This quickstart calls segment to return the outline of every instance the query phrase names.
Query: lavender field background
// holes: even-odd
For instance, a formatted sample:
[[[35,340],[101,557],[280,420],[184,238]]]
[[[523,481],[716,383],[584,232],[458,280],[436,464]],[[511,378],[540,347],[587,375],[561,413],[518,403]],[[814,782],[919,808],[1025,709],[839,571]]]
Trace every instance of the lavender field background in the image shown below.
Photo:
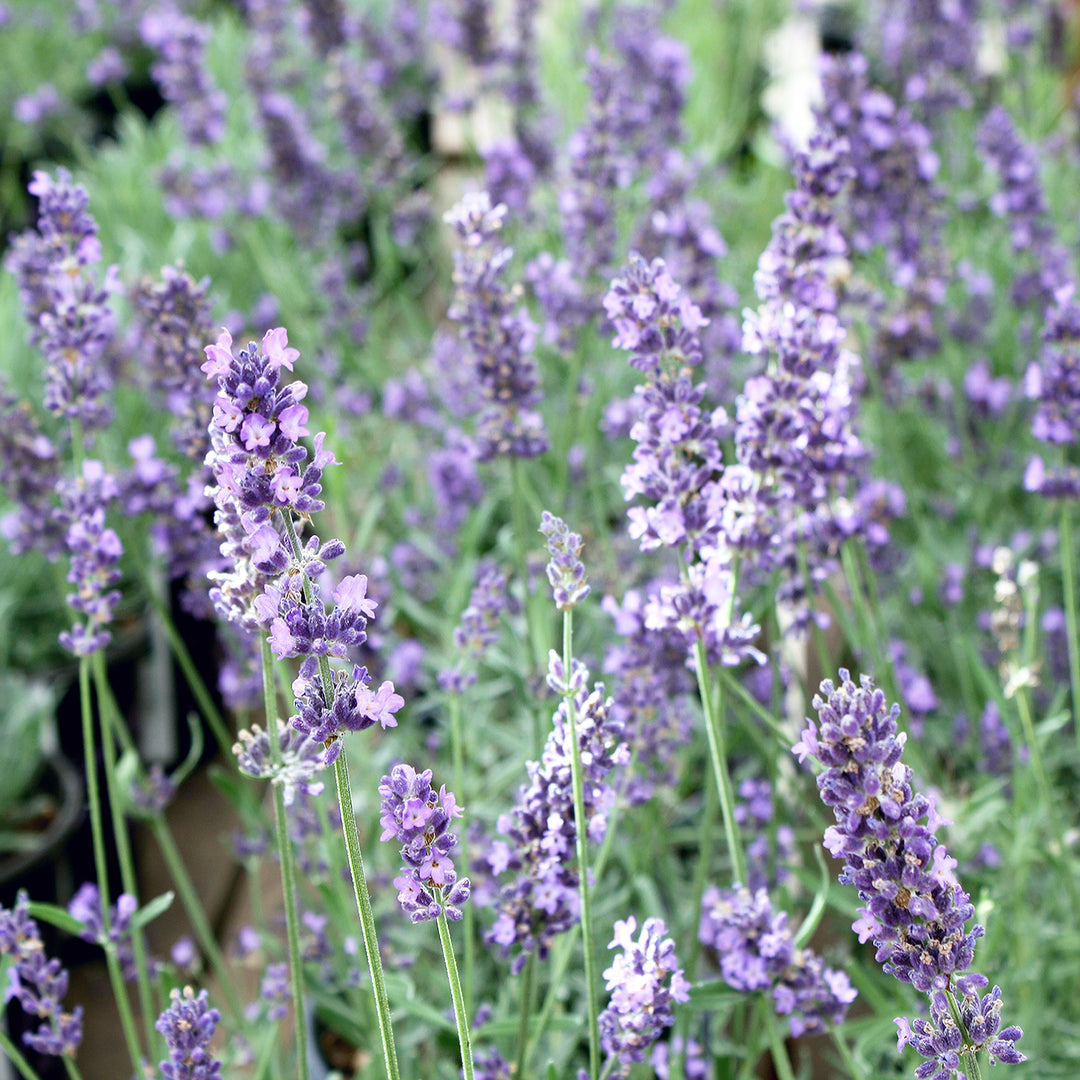
[[[1073,1078],[1080,1067],[1079,659],[1074,502],[1080,494],[1080,304],[1075,297],[1080,196],[1080,10],[1070,1],[501,0],[12,0],[0,4],[0,310],[5,331],[0,356],[0,969],[5,988],[0,1077],[312,1078],[775,1078]]]

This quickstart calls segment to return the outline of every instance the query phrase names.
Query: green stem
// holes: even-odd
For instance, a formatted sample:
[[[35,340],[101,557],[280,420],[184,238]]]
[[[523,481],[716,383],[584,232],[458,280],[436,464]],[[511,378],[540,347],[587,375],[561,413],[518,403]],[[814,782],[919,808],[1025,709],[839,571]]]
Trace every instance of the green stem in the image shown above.
[[[1044,809],[1049,810],[1053,805],[1053,796],[1036,736],[1028,693],[1022,687],[1015,695],[1018,712],[1026,741],[1030,751],[1030,757],[1039,790],[1044,802]]]
[[[771,1000],[765,999],[766,1024],[772,1060],[776,1070],[778,1080],[796,1080],[775,1010],[773,1009]]]
[[[26,1080],[40,1080],[39,1076],[26,1060],[21,1052],[8,1036],[1,1026],[0,1028],[0,1048],[20,1072]]]
[[[352,805],[351,789],[345,753],[342,749],[335,762],[335,778],[349,865],[374,995],[384,1059],[388,1080],[399,1080],[399,1070],[389,1005],[370,896],[367,884],[355,816]]]
[[[104,934],[107,942],[104,949],[109,979],[120,1017],[122,1030],[135,1075],[141,1074],[142,1058],[136,1026],[115,949],[108,940],[111,929],[110,901],[100,795],[97,776],[96,745],[90,687],[90,658],[81,656],[79,666],[79,682],[85,767],[94,859]]]
[[[747,868],[735,818],[735,798],[727,762],[724,735],[720,719],[723,709],[723,690],[719,688],[717,707],[715,709],[708,677],[707,659],[704,641],[699,633],[695,643],[695,664],[699,693],[703,709],[713,771],[715,777],[726,841],[732,866],[733,879],[744,887],[747,882]]]
[[[441,911],[437,920],[440,937],[454,1009],[463,1069],[464,1080],[473,1080],[473,1064],[469,1022],[451,938],[445,912]]]
[[[576,713],[573,692],[570,687],[572,668],[572,607],[563,611],[563,665],[568,688],[564,693],[568,733],[571,752],[571,762],[581,917],[587,1001],[590,1077],[596,1080],[599,1072],[598,985],[591,917],[590,893],[588,879],[588,842],[581,754],[577,731]]]
[[[514,1075],[519,1078],[528,1075],[525,1071],[526,1065],[531,1058],[532,1049],[529,1034],[529,1024],[533,1001],[535,976],[536,954],[533,950],[528,957],[522,978],[520,1010],[517,1040],[517,1060]]]
[[[527,538],[530,534],[527,522],[524,485],[519,457],[510,457],[509,462],[510,470],[511,508],[514,536],[517,548],[523,593],[522,600],[525,623],[525,642],[528,670],[522,674],[527,684],[533,671],[544,668],[543,658],[537,651],[539,647],[539,636],[534,632],[531,599],[528,586],[529,578],[528,554],[529,543]],[[544,735],[539,711],[534,705],[530,705],[534,758],[540,758],[543,749]]]
[[[173,882],[179,894],[201,948],[208,958],[221,983],[228,1007],[238,1028],[246,1028],[243,1009],[235,984],[177,846],[163,814],[150,818],[150,825]]]
[[[1080,750],[1080,629],[1078,625],[1078,610],[1076,588],[1073,543],[1071,525],[1071,508],[1068,500],[1063,500],[1059,532],[1063,581],[1064,605],[1066,617],[1068,652],[1074,728],[1079,752]]]
[[[845,1067],[852,1080],[864,1080],[863,1070],[858,1066],[846,1041],[837,1027],[831,1027],[830,1032],[834,1044],[844,1062]]]
[[[307,1032],[302,961],[299,937],[299,921],[297,907],[295,862],[288,826],[282,785],[275,780],[280,767],[281,753],[279,741],[276,692],[273,674],[273,659],[268,642],[263,635],[261,642],[264,703],[272,772],[271,788],[274,808],[276,842],[278,847],[286,926],[291,988],[294,1008],[298,1080],[308,1080]]]
[[[63,1063],[68,1076],[70,1080],[82,1080],[80,1071],[75,1061],[69,1055],[62,1055],[61,1059]]]
[[[452,751],[455,784],[455,791],[463,807],[467,808],[470,804],[466,783],[465,761],[467,757],[466,739],[467,735],[463,721],[461,694],[451,693],[449,704]],[[475,981],[475,913],[473,904],[466,904],[463,911],[464,919],[464,988],[466,1012],[471,1016]],[[470,867],[470,857],[466,808],[460,830],[460,842],[463,866]]]
[[[124,721],[115,708],[115,702],[109,689],[103,653],[99,651],[92,656],[92,671],[97,697],[106,783],[112,827],[124,891],[134,897],[138,897],[138,886],[129,834],[123,811],[122,799],[117,778],[117,757],[113,731],[124,727]],[[155,1003],[150,981],[144,933],[143,929],[133,929],[130,934],[135,964],[137,990],[148,1049],[152,1052],[157,1039],[154,1022],[160,1011]]]

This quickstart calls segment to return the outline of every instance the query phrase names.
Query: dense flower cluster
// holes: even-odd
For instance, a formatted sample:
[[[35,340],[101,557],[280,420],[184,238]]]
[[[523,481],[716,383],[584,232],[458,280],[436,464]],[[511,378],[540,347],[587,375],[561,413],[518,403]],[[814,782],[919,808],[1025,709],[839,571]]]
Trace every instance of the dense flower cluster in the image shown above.
[[[982,1000],[978,991],[989,983],[984,975],[969,972],[976,940],[985,933],[980,925],[965,929],[975,910],[953,873],[957,864],[937,838],[936,829],[942,822],[929,798],[912,790],[912,770],[900,760],[907,735],[897,732],[898,705],[887,707],[884,693],[865,674],[857,687],[842,668],[839,687],[826,679],[812,701],[821,727],[810,720],[794,750],[802,761],[814,757],[825,767],[817,782],[822,801],[833,808],[836,821],[825,833],[825,844],[833,856],[845,860],[839,881],[856,887],[865,905],[853,927],[862,942],[872,938],[884,970],[930,996],[931,1026],[958,1041],[946,1053],[972,1054],[986,1045],[996,1060],[1013,1064],[1025,1058],[1014,1046],[1021,1029],[1009,1027],[997,1037],[997,1027],[980,1022],[973,1029],[957,1030],[948,1003],[960,997],[962,1010],[973,1018],[1000,1011],[999,989]],[[933,1072],[922,1066],[918,1076],[948,1077],[949,1071]]]
[[[457,834],[448,831],[451,821],[463,813],[454,796],[443,785],[437,792],[431,785],[432,771],[427,769],[418,774],[410,765],[398,764],[380,782],[378,790],[382,798],[382,841],[396,840],[401,842],[402,874],[394,880],[401,906],[414,922],[430,920],[444,914],[451,920],[462,919],[461,905],[469,898],[471,886],[468,878],[458,878],[451,855],[457,844]]]
[[[823,103],[818,111],[819,123],[826,124],[847,144],[852,176],[841,205],[836,208],[853,252],[863,256],[876,247],[884,251],[896,296],[894,300],[847,282],[846,294],[867,310],[876,332],[869,356],[883,377],[889,375],[893,362],[932,354],[939,345],[935,317],[943,305],[949,276],[942,234],[945,218],[942,207],[944,194],[936,182],[940,166],[930,131],[912,115],[911,110],[868,81],[868,62],[860,52],[824,58],[822,68]]]
[[[848,1006],[857,995],[845,973],[825,966],[821,958],[808,949],[796,947],[785,912],[774,912],[765,888],[753,892],[741,885],[725,892],[711,886],[704,895],[699,930],[699,940],[716,951],[724,980],[735,989],[744,992],[768,992],[777,1014],[788,1017],[791,1036],[823,1033],[829,1025],[842,1024]]]
[[[106,509],[119,493],[117,482],[98,461],[85,460],[81,477],[64,479],[60,486],[61,503],[57,517],[66,525],[66,544],[71,557],[71,566],[66,580],[76,588],[67,598],[69,605],[85,619],[60,635],[60,643],[75,656],[86,657],[104,648],[111,639],[110,625],[121,594],[115,587],[122,577],[118,566],[124,548],[116,532],[105,524]]]
[[[690,986],[678,964],[673,939],[666,937],[666,926],[660,918],[647,918],[636,941],[633,935],[637,928],[636,919],[632,916],[625,920],[616,921],[610,948],[621,948],[604,974],[612,1002],[599,1016],[601,1041],[605,1051],[620,1063],[616,1075],[628,1076],[632,1062],[645,1062],[647,1053],[664,1031],[674,1024],[673,1004],[688,1001]]]
[[[794,164],[797,187],[786,196],[787,210],[774,222],[772,239],[760,258],[754,280],[761,306],[744,317],[744,349],[768,360],[764,372],[748,379],[737,405],[735,432],[736,454],[743,473],[743,496],[731,541],[756,557],[759,571],[781,567],[785,575],[777,591],[779,601],[793,605],[793,627],[800,630],[810,618],[808,595],[828,574],[837,545],[868,525],[856,497],[866,452],[855,430],[856,404],[852,384],[859,359],[843,346],[846,332],[837,316],[836,270],[846,265],[847,244],[838,227],[834,204],[852,176],[848,144],[827,128],[819,128]]]
[[[580,556],[583,545],[581,535],[570,532],[565,522],[545,510],[542,515],[540,530],[546,537],[550,560],[546,568],[547,577],[552,588],[556,606],[561,611],[571,610],[588,595],[590,588],[586,580],[586,570]]]
[[[175,988],[170,992],[170,1006],[156,1019],[155,1028],[164,1036],[169,1054],[169,1059],[160,1063],[161,1075],[168,1080],[221,1080],[221,1062],[209,1050],[221,1013],[215,1008],[209,1007],[207,991],[203,988],[197,996],[189,985],[182,990]]]
[[[508,957],[515,946],[521,950],[513,960],[513,971],[519,972],[534,949],[542,959],[546,956],[552,939],[575,924],[579,917],[579,876],[571,864],[577,841],[566,700],[560,704],[540,761],[526,762],[530,782],[520,790],[516,807],[499,818],[498,828],[510,841],[495,840],[487,859],[495,875],[513,871],[515,878],[502,886],[495,903],[499,913],[488,937]],[[611,714],[611,699],[605,697],[602,683],[587,690],[588,670],[576,659],[568,676],[558,655],[550,653],[548,682],[557,693],[571,692],[583,770],[586,837],[598,843],[606,833],[606,817],[615,796],[607,778],[616,765],[625,765],[629,756],[622,730]]]
[[[77,1006],[71,1013],[63,1010],[63,1002],[68,986],[68,975],[58,959],[50,959],[45,954],[37,924],[29,914],[29,899],[25,892],[20,891],[13,909],[0,907],[0,957],[11,964],[4,1000],[17,999],[26,1013],[43,1021],[37,1031],[23,1033],[24,1044],[43,1054],[73,1056],[82,1040],[82,1008]]]
[[[498,243],[506,212],[505,205],[492,207],[487,191],[468,195],[445,217],[464,245],[454,256],[455,297],[447,315],[460,324],[483,399],[477,423],[477,451],[480,461],[502,456],[535,457],[545,452],[549,444],[542,419],[536,408],[542,398],[532,351],[537,331],[523,306],[517,306],[518,291],[508,287],[502,279],[513,250]]]
[[[1071,280],[1069,252],[1061,245],[1051,222],[1034,149],[1021,138],[1008,111],[1000,104],[990,110],[983,119],[978,132],[979,149],[990,169],[1000,179],[1001,189],[991,196],[989,204],[992,211],[1008,221],[1014,254],[1031,260],[1035,264],[1014,277],[1011,298],[1019,306],[1035,305],[1040,313],[1053,304],[1057,292]]]
[[[219,385],[210,427],[211,448],[206,457],[215,480],[208,492],[216,503],[215,524],[222,535],[221,554],[229,563],[227,569],[212,572],[211,600],[222,617],[252,629],[265,620],[254,613],[254,601],[268,582],[291,566],[293,555],[285,537],[273,524],[274,513],[308,514],[322,509],[321,480],[323,468],[335,460],[332,453],[323,449],[324,433],[314,435],[315,456],[307,463],[308,451],[299,441],[307,432],[308,409],[301,403],[308,389],[300,380],[279,386],[281,368],[291,371],[299,351],[289,347],[286,329],[278,327],[265,333],[261,347],[254,342],[234,355],[231,334],[225,329],[215,344],[206,346],[202,371]],[[338,556],[345,551],[339,540],[320,547],[307,548],[311,572],[317,572],[326,560]]]
[[[115,318],[108,296],[119,288],[114,267],[110,267],[100,284],[91,269],[102,260],[97,224],[88,212],[89,197],[84,186],[75,184],[67,170],[58,169],[55,180],[43,171],[36,172],[28,190],[39,199],[38,227],[14,238],[3,265],[16,276],[25,316],[30,325],[30,341],[41,349],[46,361],[45,406],[50,412],[77,422],[87,431],[105,426],[110,418],[110,408],[104,399],[111,382],[104,354],[115,332]]]
[[[661,259],[649,263],[634,254],[622,276],[615,279],[603,303],[609,319],[618,332],[612,344],[631,353],[630,365],[646,373],[647,382],[636,389],[638,417],[629,434],[638,443],[621,479],[627,500],[642,496],[649,504],[628,509],[629,533],[645,551],[666,547],[678,548],[684,572],[681,582],[661,585],[650,597],[646,623],[650,628],[671,627],[682,631],[689,648],[700,635],[710,656],[730,665],[758,655],[750,644],[757,632],[748,615],[740,618],[734,612],[732,551],[729,530],[734,493],[722,459],[721,440],[731,431],[723,408],[704,409],[705,384],[692,382],[687,365],[699,363],[702,353],[697,332],[703,324],[702,314],[671,278]]]

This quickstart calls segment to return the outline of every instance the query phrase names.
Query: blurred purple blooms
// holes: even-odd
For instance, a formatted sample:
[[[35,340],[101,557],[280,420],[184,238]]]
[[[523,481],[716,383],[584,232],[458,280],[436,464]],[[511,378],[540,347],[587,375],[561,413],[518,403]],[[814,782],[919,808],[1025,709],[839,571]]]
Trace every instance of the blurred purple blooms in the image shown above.
[[[498,243],[507,210],[505,205],[492,206],[487,191],[467,195],[444,219],[453,227],[463,246],[454,255],[455,296],[447,315],[459,323],[481,397],[476,434],[478,459],[484,461],[500,456],[535,457],[545,452],[549,444],[543,421],[536,408],[542,398],[532,351],[537,331],[524,307],[517,304],[521,289],[506,286],[503,277],[513,250]]]
[[[791,1036],[825,1033],[828,1026],[843,1023],[848,1006],[857,996],[845,972],[827,967],[810,949],[796,947],[786,912],[775,913],[764,887],[755,892],[738,885],[725,892],[711,886],[704,895],[699,930],[700,941],[716,951],[724,981],[741,992],[768,992],[777,1014],[787,1016]]]

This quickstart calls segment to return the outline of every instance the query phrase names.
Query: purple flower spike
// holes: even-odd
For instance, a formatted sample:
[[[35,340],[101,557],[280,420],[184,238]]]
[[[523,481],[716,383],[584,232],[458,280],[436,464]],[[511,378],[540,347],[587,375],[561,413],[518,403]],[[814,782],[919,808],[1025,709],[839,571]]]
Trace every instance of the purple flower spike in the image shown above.
[[[219,1010],[208,1006],[206,989],[201,990],[197,996],[188,985],[181,991],[175,988],[170,993],[170,1005],[158,1018],[154,1026],[165,1038],[169,1053],[169,1059],[160,1063],[161,1075],[168,1080],[221,1080],[221,1064],[212,1054],[209,1047],[220,1018]]]
[[[502,456],[535,457],[547,451],[548,441],[542,418],[535,408],[542,399],[532,350],[537,332],[524,307],[517,306],[518,294],[501,280],[513,250],[498,243],[507,207],[501,204],[493,208],[486,191],[467,195],[444,219],[456,230],[464,248],[454,255],[455,297],[447,315],[461,325],[462,340],[468,345],[483,403],[477,425],[477,448],[480,461]]]
[[[647,918],[636,941],[633,936],[637,926],[635,917],[615,922],[613,939],[608,947],[624,950],[614,957],[611,967],[604,972],[607,988],[611,993],[611,1004],[598,1016],[601,1041],[606,1052],[620,1061],[619,1076],[628,1075],[632,1063],[644,1061],[648,1051],[666,1029],[674,1024],[673,1004],[689,1001],[690,986],[678,964],[672,939],[665,937],[667,927],[660,918]]]
[[[382,798],[382,841],[397,840],[401,842],[402,872],[393,882],[399,890],[398,901],[414,923],[429,920],[444,914],[454,922],[462,918],[461,905],[469,898],[471,886],[468,878],[458,879],[451,854],[457,844],[457,834],[448,831],[450,822],[463,813],[454,796],[443,786],[436,792],[431,785],[431,769],[418,773],[407,764],[397,764],[381,781],[378,789]]]
[[[930,799],[912,790],[912,770],[900,760],[907,736],[897,732],[898,704],[888,708],[884,693],[864,674],[857,687],[842,668],[838,687],[826,679],[812,701],[821,727],[810,720],[794,750],[802,763],[810,756],[826,767],[816,780],[822,801],[833,808],[836,824],[825,831],[825,847],[845,864],[838,880],[856,887],[865,905],[853,928],[862,942],[872,938],[884,970],[930,996],[930,1020],[918,1019],[901,1028],[901,1045],[908,1040],[929,1060],[915,1072],[920,1079],[948,1080],[963,1058],[987,1047],[996,1060],[1012,1063],[1025,1059],[1014,1045],[1023,1032],[1011,1026],[998,1036],[999,988],[982,998],[979,992],[988,979],[968,970],[973,960],[975,941],[986,933],[981,925],[965,926],[975,911],[953,873],[957,864],[938,841],[935,830],[943,822]],[[956,999],[963,1027],[958,1028],[951,1006]]]
[[[556,604],[560,612],[572,609],[588,595],[590,588],[586,581],[586,571],[580,555],[583,546],[581,535],[570,532],[565,522],[545,510],[542,515],[540,530],[547,539],[549,553],[551,557],[546,570]]]
[[[753,893],[743,886],[724,892],[712,887],[704,895],[699,931],[700,941],[716,950],[724,981],[741,992],[768,991],[777,1014],[787,1017],[792,1038],[807,1033],[824,1033],[829,1025],[843,1022],[847,1008],[857,995],[844,972],[826,967],[821,959],[808,949],[796,949],[793,936],[787,925],[787,913],[774,913],[765,888]]]
[[[50,959],[45,955],[37,924],[29,914],[29,902],[26,892],[19,891],[14,909],[0,908],[0,958],[9,958],[13,963],[8,975],[9,982],[4,999],[17,998],[24,1011],[30,1016],[40,1018],[42,1023],[36,1032],[24,1032],[23,1039],[26,1045],[42,1054],[57,1056],[66,1055],[73,1057],[82,1040],[82,1008],[66,1013],[62,1008],[68,985],[68,974],[57,959]]]

